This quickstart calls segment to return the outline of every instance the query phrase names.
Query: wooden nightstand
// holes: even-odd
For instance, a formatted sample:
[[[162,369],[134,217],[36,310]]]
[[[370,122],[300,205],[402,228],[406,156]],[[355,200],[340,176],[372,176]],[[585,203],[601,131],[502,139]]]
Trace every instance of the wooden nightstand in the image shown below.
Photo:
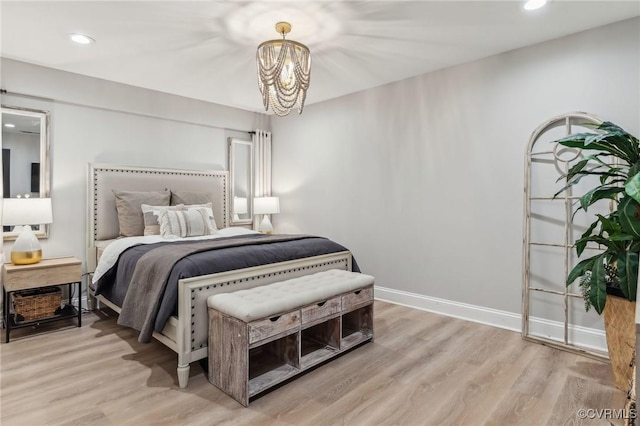
[[[15,265],[11,263],[4,263],[2,267],[3,297],[4,302],[3,313],[7,344],[10,339],[10,329],[19,328],[70,318],[77,317],[79,327],[81,327],[81,288],[82,272],[81,261],[73,257],[62,257],[58,258],[45,259],[38,263],[27,265]],[[71,302],[63,308],[56,311],[55,315],[45,318],[28,321],[18,321],[15,315],[10,313],[12,294],[17,292],[51,286],[58,286],[66,285],[71,296],[72,286],[77,285],[78,307],[74,307]]]

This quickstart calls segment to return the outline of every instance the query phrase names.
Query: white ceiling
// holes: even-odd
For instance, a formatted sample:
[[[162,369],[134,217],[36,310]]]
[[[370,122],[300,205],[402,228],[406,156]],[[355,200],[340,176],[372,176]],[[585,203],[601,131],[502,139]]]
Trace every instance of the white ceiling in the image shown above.
[[[294,26],[288,38],[306,44],[312,52],[311,86],[308,92],[307,105],[417,75],[640,15],[640,1],[551,1],[545,8],[532,12],[524,11],[522,1],[292,1],[288,2],[266,1],[243,2],[235,1],[103,1],[39,1],[1,2],[1,53],[4,57],[253,111],[264,111],[256,84],[255,51],[260,42],[278,37],[273,25],[283,19]],[[82,33],[95,38],[96,44],[84,46],[73,43],[68,39],[68,33]]]

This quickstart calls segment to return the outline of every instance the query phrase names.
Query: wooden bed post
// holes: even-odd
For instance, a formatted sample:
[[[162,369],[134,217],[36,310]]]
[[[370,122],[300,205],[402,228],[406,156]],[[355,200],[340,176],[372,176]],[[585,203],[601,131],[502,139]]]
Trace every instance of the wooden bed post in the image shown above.
[[[177,369],[177,373],[179,386],[181,388],[186,388],[188,383],[189,377],[190,368],[190,364],[188,362],[186,365],[182,365],[180,361],[181,360],[179,360]],[[180,355],[179,353],[179,359],[182,357],[181,353]]]

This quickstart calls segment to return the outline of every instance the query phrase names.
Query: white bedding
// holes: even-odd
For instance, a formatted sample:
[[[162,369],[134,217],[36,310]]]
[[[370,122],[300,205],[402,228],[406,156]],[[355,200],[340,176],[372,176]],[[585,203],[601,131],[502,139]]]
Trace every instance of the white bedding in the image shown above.
[[[114,266],[121,253],[128,248],[138,244],[149,244],[161,242],[192,241],[229,237],[240,235],[255,234],[259,232],[240,227],[229,227],[220,229],[213,235],[209,235],[196,237],[167,239],[163,238],[159,235],[140,236],[130,237],[125,237],[114,240],[109,244],[104,249],[98,263],[92,279],[92,283],[96,283],[106,272]]]

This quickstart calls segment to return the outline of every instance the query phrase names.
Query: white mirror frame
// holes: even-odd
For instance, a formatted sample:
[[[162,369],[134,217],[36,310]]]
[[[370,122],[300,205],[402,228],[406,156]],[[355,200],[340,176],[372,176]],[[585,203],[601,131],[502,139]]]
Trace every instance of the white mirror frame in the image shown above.
[[[230,190],[230,200],[228,204],[229,208],[229,219],[231,225],[252,225],[253,221],[253,195],[254,191],[253,158],[253,142],[251,141],[234,138],[228,138],[228,155]],[[247,218],[238,218],[234,211],[234,207],[236,194],[235,190],[236,182],[239,180],[236,175],[240,171],[236,169],[237,151],[239,146],[247,147],[249,152],[246,167],[248,175],[248,185],[246,197],[247,199]]]
[[[40,120],[40,165],[39,198],[50,198],[50,148],[49,125],[49,112],[13,106],[2,105],[1,110],[3,116],[7,114],[25,117],[32,117]],[[33,229],[36,237],[41,239],[48,238],[49,234],[49,224],[41,224]],[[4,240],[15,240],[20,233],[11,231],[9,232],[4,232]],[[11,194],[3,194],[4,197],[9,198]]]

